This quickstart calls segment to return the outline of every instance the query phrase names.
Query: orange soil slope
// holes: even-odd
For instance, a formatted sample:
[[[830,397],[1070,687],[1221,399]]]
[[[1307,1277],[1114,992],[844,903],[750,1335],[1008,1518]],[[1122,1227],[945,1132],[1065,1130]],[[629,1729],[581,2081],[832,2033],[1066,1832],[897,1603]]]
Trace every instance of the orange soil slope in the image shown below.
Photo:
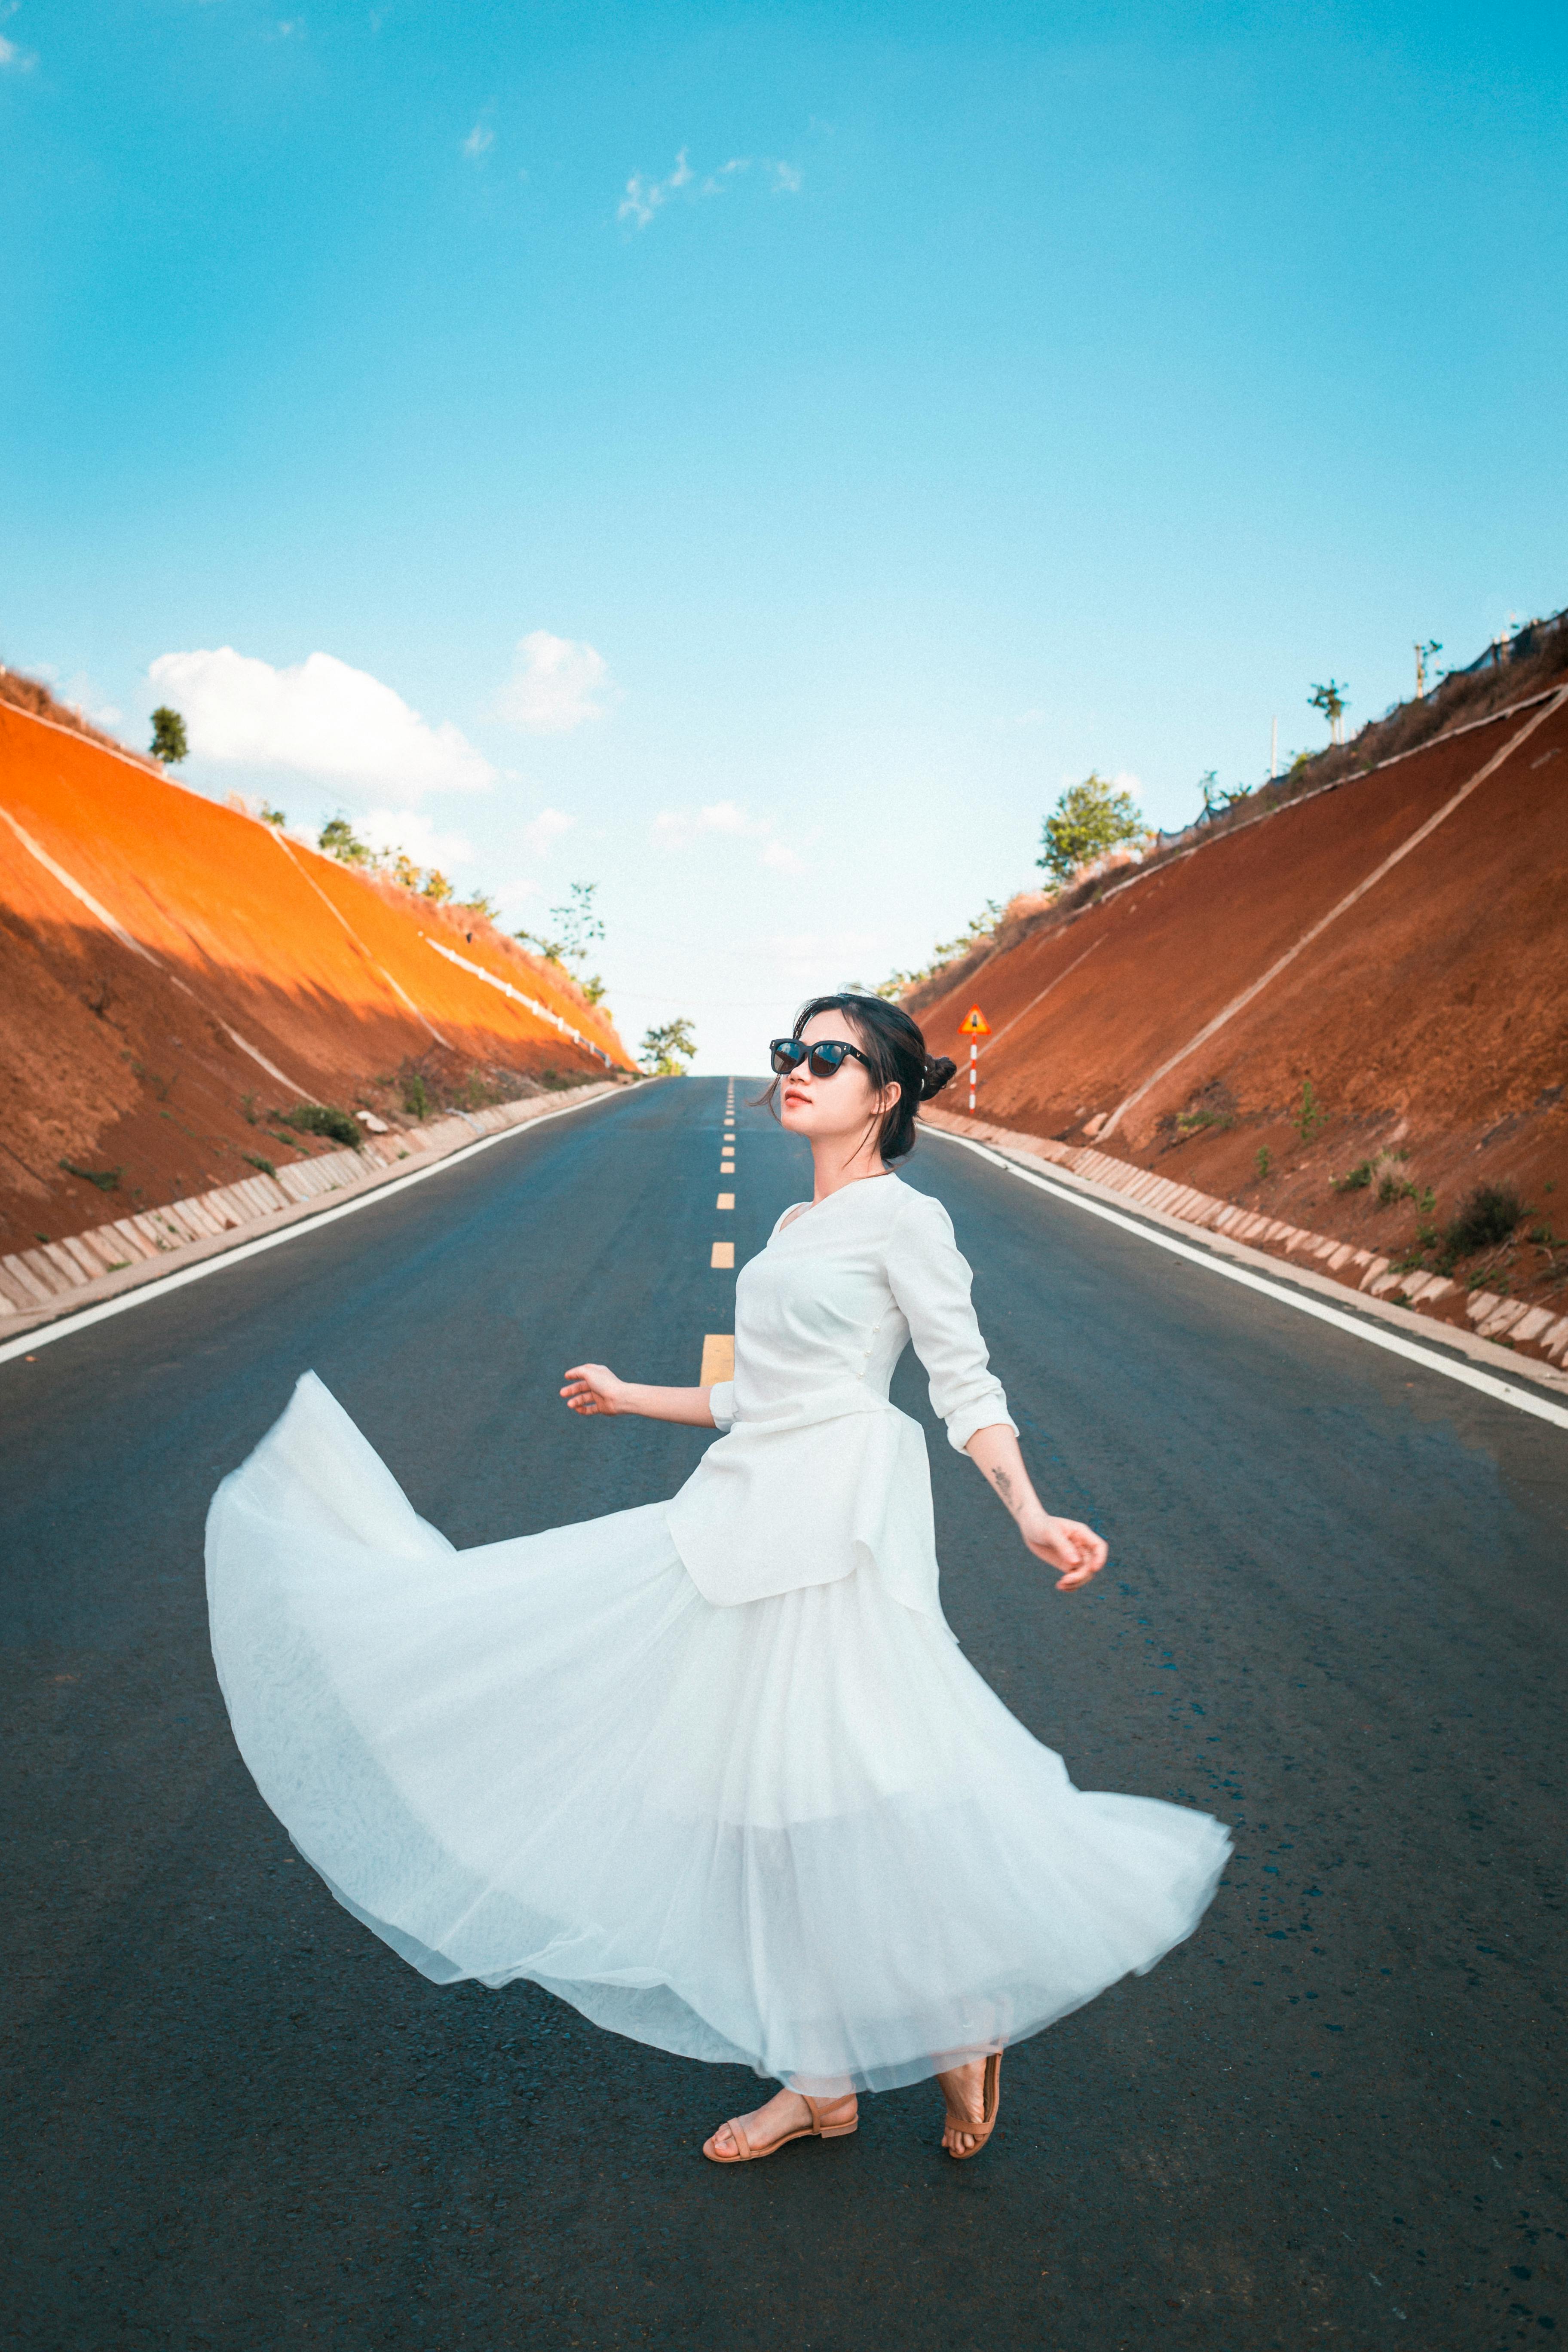
[[[395,1125],[416,1074],[432,1103],[489,1100],[630,1066],[615,1028],[559,972],[482,923],[353,871],[76,733],[0,704],[0,1250],[75,1231],[105,1214],[104,1190],[60,1167],[119,1172],[118,1199],[148,1207],[243,1173],[247,1153],[280,1161],[314,1147],[269,1118],[303,1100],[368,1108]]]
[[[1150,868],[1065,919],[1054,917],[940,993],[913,999],[932,1050],[969,1058],[957,1024],[976,1002],[994,1029],[980,1056],[980,1115],[998,1124],[1072,1142],[1098,1134],[1104,1149],[1204,1189],[1356,1242],[1395,1251],[1414,1244],[1418,1219],[1450,1216],[1470,1186],[1507,1179],[1542,1222],[1568,1222],[1568,707],[1552,698],[1510,711]],[[1376,1186],[1336,1192],[1329,1181],[1383,1148],[1399,1151],[1398,1178],[1439,1197],[1426,1213],[1410,1197],[1378,1207]],[[1470,794],[1312,940],[1306,936],[1489,766]],[[1523,1245],[1515,1282],[1534,1286],[1568,1277],[1568,1256]],[[1304,1139],[1297,1118],[1308,1082],[1327,1120]],[[1227,1019],[1226,1009],[1262,980],[1259,991]]]

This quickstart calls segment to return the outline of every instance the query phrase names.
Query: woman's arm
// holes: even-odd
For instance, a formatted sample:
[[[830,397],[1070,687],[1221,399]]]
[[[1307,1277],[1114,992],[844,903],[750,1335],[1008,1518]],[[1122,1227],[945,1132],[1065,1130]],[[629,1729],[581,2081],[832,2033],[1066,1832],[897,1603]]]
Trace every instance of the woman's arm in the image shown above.
[[[1104,1565],[1109,1552],[1105,1541],[1083,1523],[1051,1516],[1040,1505],[1024,1465],[1017,1437],[1010,1424],[997,1423],[978,1430],[963,1448],[1001,1496],[1032,1554],[1064,1572],[1058,1576],[1057,1589],[1065,1592],[1087,1584]]]
[[[631,1415],[709,1428],[717,1427],[710,1407],[710,1387],[683,1389],[631,1383],[621,1380],[605,1365],[585,1364],[569,1370],[561,1394],[572,1410],[581,1414]]]

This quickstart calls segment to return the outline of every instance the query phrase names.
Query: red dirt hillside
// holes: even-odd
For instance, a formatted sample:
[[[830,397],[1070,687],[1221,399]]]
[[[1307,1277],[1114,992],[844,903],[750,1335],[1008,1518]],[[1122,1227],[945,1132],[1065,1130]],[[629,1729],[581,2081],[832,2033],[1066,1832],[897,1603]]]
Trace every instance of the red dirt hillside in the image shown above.
[[[1457,1276],[1458,1297],[1441,1311],[1463,1320],[1465,1285],[1547,1301],[1568,1286],[1568,695],[1562,668],[1529,697],[1409,752],[1228,828],[1197,831],[1144,866],[1108,878],[1097,901],[1061,906],[909,993],[932,1049],[968,1062],[958,1022],[977,1003],[994,1031],[981,1050],[978,1116],[1000,1126],[1096,1148],[1279,1219]],[[1460,1249],[1453,1220],[1479,1186],[1512,1188],[1522,1213],[1508,1239]],[[957,1084],[942,1106],[967,1107]]]
[[[630,1068],[616,1031],[558,968],[531,956],[484,921],[342,866],[243,813],[204,798],[61,716],[55,721],[0,698],[0,1253],[95,1225],[110,1209],[148,1208],[246,1174],[247,1154],[281,1162],[322,1147],[278,1125],[278,1116],[304,1102],[370,1110],[394,1127],[426,1107],[471,1107]]]

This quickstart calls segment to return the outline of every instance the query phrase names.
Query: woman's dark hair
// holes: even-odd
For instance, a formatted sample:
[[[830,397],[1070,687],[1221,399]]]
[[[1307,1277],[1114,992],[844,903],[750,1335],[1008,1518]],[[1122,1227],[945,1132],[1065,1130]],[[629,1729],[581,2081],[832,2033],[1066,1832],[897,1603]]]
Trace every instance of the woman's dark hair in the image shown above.
[[[888,1162],[907,1155],[914,1147],[918,1104],[938,1093],[955,1075],[956,1064],[945,1056],[932,1057],[927,1053],[923,1034],[910,1015],[897,1005],[875,995],[847,992],[814,997],[801,1008],[792,1034],[798,1038],[810,1020],[821,1013],[841,1012],[870,1066],[867,1076],[876,1090],[897,1085],[900,1097],[882,1117],[879,1141],[881,1158]],[[771,1106],[777,1081],[765,1097]]]

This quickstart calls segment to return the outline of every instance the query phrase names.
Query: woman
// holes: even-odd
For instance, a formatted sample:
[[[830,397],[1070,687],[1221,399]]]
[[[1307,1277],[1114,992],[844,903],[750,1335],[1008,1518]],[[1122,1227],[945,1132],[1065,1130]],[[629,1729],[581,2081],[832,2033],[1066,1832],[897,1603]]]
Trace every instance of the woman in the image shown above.
[[[913,1145],[917,1106],[953,1074],[900,1008],[847,994],[815,999],[773,1051],[782,1124],[811,1144],[814,1196],[788,1211],[737,1282],[734,1381],[687,1390],[636,1386],[597,1363],[569,1370],[562,1396],[581,1415],[635,1413],[724,1432],[673,1500],[460,1553],[416,1517],[388,1472],[313,1375],[212,1507],[206,1554],[215,1657],[240,1748],[264,1795],[341,1902],[435,1981],[533,1979],[605,2026],[672,2052],[750,2066],[784,2087],[704,2143],[715,2163],[753,2161],[797,2137],[853,2133],[859,2091],[939,2078],[948,2154],[971,2158],[995,2126],[1001,2051],[1154,1961],[1196,1926],[1226,1861],[1227,1835],[1207,1816],[1149,1800],[1080,1792],[964,1661],[941,1613],[924,1436],[887,1402],[891,1371],[911,1337],[952,1444],[970,1454],[1063,1593],[1086,1586],[1107,1558],[1100,1537],[1037,1501],[970,1306],[970,1276],[943,1209],[890,1171]]]

